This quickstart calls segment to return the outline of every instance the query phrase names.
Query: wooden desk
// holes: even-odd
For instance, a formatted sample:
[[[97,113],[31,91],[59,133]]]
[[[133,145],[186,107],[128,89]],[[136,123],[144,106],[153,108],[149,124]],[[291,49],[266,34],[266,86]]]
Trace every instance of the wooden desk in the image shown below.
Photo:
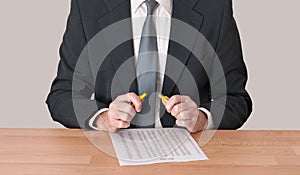
[[[94,147],[85,136],[81,130],[53,129],[0,129],[0,174],[7,175],[22,174],[35,175],[33,174],[42,175],[46,174],[61,175],[76,174],[80,175],[105,174],[125,174],[132,175],[137,174],[141,175],[148,174],[168,174],[172,175],[183,174],[188,175],[199,174],[246,175],[255,174],[259,175],[266,174],[276,175],[291,174],[300,175],[300,131],[218,131],[210,142],[202,148],[209,158],[209,161],[201,161],[182,163],[167,163],[143,166],[120,167],[116,158],[107,155]],[[109,138],[106,132],[97,131],[103,142],[107,142],[108,147],[111,147]],[[192,135],[195,139],[199,138],[200,133]]]

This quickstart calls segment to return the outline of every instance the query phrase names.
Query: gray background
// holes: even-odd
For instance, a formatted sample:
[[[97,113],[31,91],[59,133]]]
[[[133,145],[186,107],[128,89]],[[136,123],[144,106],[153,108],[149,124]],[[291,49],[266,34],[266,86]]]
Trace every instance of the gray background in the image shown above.
[[[0,101],[0,128],[43,128],[62,127],[58,124],[53,123],[44,102],[52,81],[55,76],[59,58],[58,50],[65,27],[70,4],[70,0],[53,0],[49,1],[43,0],[9,1],[0,0],[0,41],[1,51],[0,78],[1,82]],[[299,10],[300,0],[239,0],[234,2],[234,12],[241,34],[245,60],[248,67],[249,75],[248,89],[254,101],[254,112],[242,129],[300,129],[298,111],[299,107],[300,85],[298,75],[300,75],[299,47],[300,35]]]

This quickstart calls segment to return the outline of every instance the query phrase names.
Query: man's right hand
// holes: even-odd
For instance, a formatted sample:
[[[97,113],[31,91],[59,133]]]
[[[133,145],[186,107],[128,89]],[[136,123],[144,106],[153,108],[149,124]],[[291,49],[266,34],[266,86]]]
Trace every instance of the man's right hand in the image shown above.
[[[109,110],[105,112],[104,112],[97,117],[94,123],[96,127],[107,130],[114,133],[118,131],[119,129],[124,128],[128,128],[130,125],[130,123],[133,118],[136,114],[136,112],[141,112],[142,108],[142,103],[139,97],[134,93],[126,93],[128,94],[121,95],[116,98],[109,106]]]

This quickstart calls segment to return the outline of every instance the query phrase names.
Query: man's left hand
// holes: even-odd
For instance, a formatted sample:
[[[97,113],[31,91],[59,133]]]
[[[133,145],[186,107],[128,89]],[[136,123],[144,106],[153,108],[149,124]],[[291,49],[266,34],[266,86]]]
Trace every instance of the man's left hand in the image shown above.
[[[177,119],[175,123],[179,126],[185,127],[192,133],[193,133],[204,130],[206,128],[207,124],[207,117],[205,113],[198,109],[198,107],[194,101],[188,96],[185,96],[175,95],[171,97],[165,105],[167,112],[168,112]]]

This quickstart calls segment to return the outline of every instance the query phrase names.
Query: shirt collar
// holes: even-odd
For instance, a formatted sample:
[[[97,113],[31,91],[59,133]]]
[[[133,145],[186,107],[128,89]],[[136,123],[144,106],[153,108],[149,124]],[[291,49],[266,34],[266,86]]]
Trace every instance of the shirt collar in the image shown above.
[[[161,6],[171,15],[172,9],[172,4],[173,0],[156,0],[160,5]],[[140,6],[142,5],[145,0],[131,0],[131,7],[133,12],[135,13]]]

